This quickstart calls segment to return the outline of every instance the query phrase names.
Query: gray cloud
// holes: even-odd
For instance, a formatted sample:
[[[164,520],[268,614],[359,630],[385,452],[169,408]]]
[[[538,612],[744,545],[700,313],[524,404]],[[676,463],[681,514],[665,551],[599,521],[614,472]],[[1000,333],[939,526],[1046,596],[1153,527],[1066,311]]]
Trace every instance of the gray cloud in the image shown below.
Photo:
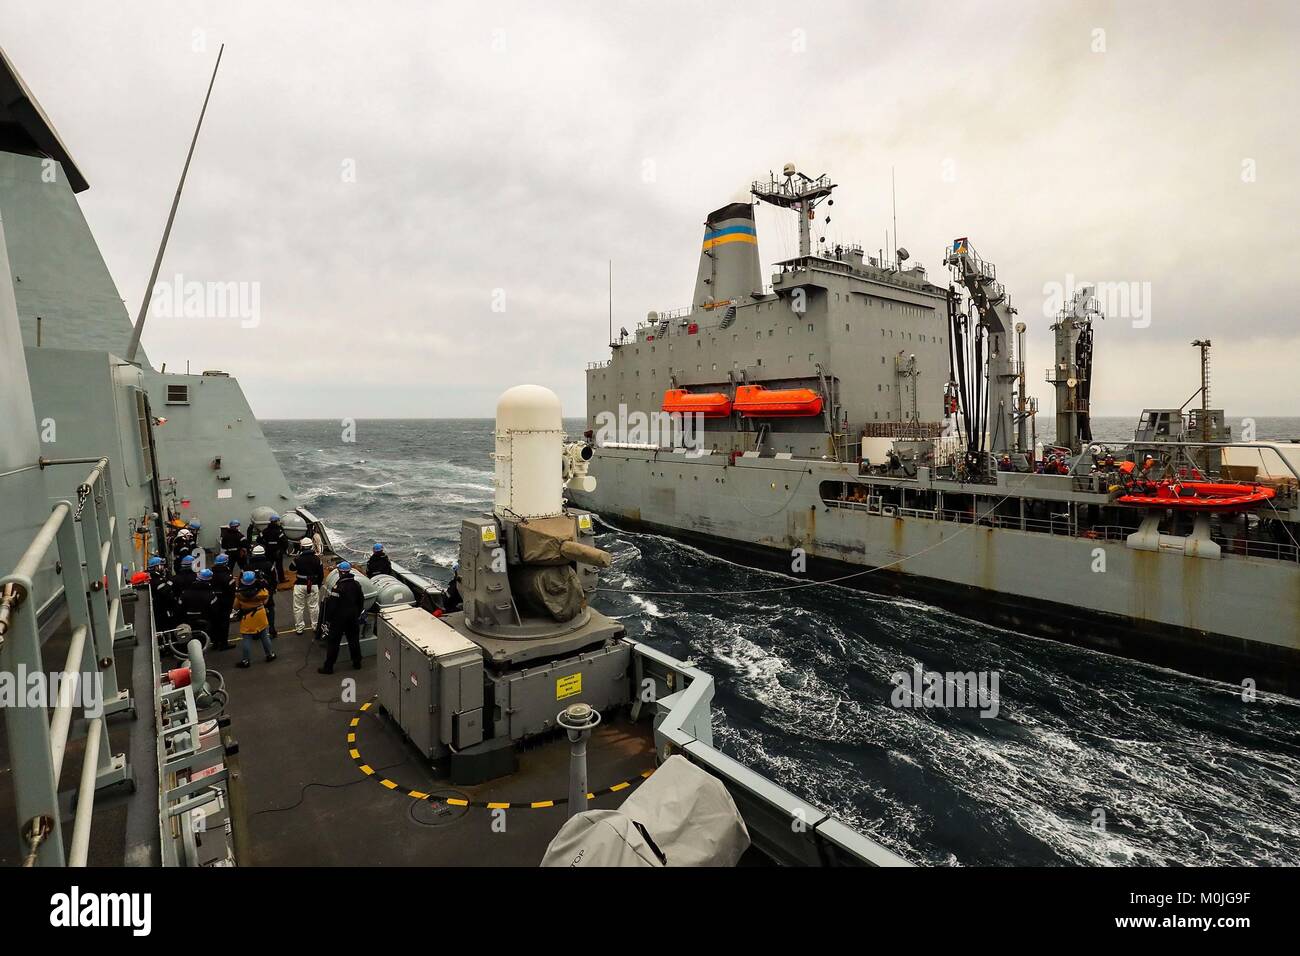
[[[528,379],[556,388],[570,414],[583,413],[582,367],[605,353],[607,260],[615,260],[615,326],[689,302],[701,216],[788,159],[841,183],[828,236],[880,247],[890,222],[889,170],[897,171],[900,241],[940,279],[939,248],[961,234],[997,265],[1031,330],[1029,368],[1047,367],[1051,340],[1042,306],[1046,283],[1078,279],[1150,283],[1151,326],[1113,318],[1100,329],[1097,410],[1105,415],[1182,402],[1196,385],[1192,337],[1215,338],[1215,399],[1236,413],[1285,413],[1295,408],[1293,307],[1300,289],[1289,255],[1300,205],[1294,176],[1300,160],[1290,100],[1300,78],[1293,41],[1298,15],[1288,3],[1258,3],[1229,11],[1210,3],[1036,5],[663,3],[530,5],[166,3],[80,3],[10,13],[5,45],[92,183],[82,207],[134,315],[217,46],[228,47],[162,275],[260,283],[262,324],[151,318],[144,341],[154,362],[234,371],[262,417],[488,415],[501,388]],[[759,216],[761,252],[769,262],[793,252],[794,223],[766,209]],[[1241,181],[1242,161],[1255,161],[1257,181]],[[504,291],[505,312],[492,311],[495,289]],[[1093,52],[1096,30],[1105,30],[1105,52]]]

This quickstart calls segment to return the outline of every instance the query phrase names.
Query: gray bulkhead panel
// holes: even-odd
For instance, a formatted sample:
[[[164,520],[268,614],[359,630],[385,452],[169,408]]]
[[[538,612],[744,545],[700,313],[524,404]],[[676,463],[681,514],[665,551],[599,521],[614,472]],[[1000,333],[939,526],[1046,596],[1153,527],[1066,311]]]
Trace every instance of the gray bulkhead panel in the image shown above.
[[[236,379],[224,374],[187,375],[149,371],[144,376],[154,413],[168,420],[154,431],[162,476],[175,479],[180,514],[190,519],[201,519],[203,527],[198,541],[207,548],[217,547],[220,525],[237,518],[247,527],[252,510],[263,505],[282,512],[296,507],[297,501]]]
[[[37,320],[40,316],[40,339],[43,347],[113,352],[124,356],[133,330],[127,310],[88,226],[62,166],[55,160],[0,151],[0,214],[4,217],[11,267],[24,344],[37,345]],[[148,364],[142,350],[137,357],[143,365]]]

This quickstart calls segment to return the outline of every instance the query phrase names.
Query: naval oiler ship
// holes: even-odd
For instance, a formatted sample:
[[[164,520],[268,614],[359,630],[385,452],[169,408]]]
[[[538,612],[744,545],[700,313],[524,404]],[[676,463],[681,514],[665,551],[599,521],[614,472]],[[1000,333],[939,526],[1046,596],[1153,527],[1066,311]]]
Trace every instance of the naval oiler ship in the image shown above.
[[[508,390],[497,408],[495,507],[462,523],[458,605],[441,585],[395,563],[385,575],[359,576],[365,608],[357,669],[330,677],[314,634],[293,627],[288,588],[266,580],[279,628],[267,659],[236,668],[235,646],[202,631],[212,618],[164,622],[162,587],[174,561],[214,561],[223,548],[217,531],[233,521],[256,533],[275,520],[289,533],[288,560],[307,547],[324,556],[329,590],[345,571],[326,524],[295,498],[236,379],[223,370],[181,374],[154,367],[140,344],[150,291],[133,326],[77,201],[90,183],[6,55],[0,50],[0,724],[0,815],[13,829],[0,846],[0,866],[447,865],[907,865],[898,855],[712,746],[712,679],[697,668],[626,637],[622,626],[587,605],[608,555],[596,547],[592,515],[564,503],[561,487],[594,489],[583,442],[564,443],[558,398],[535,385]],[[178,189],[154,268],[153,287],[180,197]]]
[[[936,282],[906,252],[813,241],[814,223],[836,187],[828,176],[806,176],[792,165],[751,184],[752,201],[731,203],[707,213],[692,304],[676,311],[656,312],[610,339],[610,357],[586,368],[587,426],[597,447],[590,467],[600,484],[574,499],[621,527],[665,533],[785,571],[862,587],[911,593],[981,620],[1254,687],[1300,692],[1299,445],[1235,440],[1221,410],[1210,406],[1209,341],[1200,341],[1201,387],[1184,407],[1143,410],[1130,442],[1094,442],[1091,428],[1094,328],[1103,306],[1094,289],[1080,288],[1053,321],[1054,355],[1044,378],[1055,394],[1055,435],[1037,436],[1037,401],[1029,392],[1024,332],[994,264],[977,254],[971,237],[957,238],[942,249],[948,280]],[[754,212],[757,204],[768,204],[798,217],[799,251],[763,282]]]

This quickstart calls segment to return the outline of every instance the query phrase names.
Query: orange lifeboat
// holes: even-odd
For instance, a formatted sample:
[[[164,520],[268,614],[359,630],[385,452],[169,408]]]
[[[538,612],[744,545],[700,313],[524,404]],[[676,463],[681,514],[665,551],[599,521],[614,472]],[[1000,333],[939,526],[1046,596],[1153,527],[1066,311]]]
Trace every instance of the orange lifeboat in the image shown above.
[[[1272,499],[1276,493],[1274,488],[1255,484],[1165,480],[1160,482],[1138,483],[1129,492],[1117,498],[1118,503],[1148,507],[1170,508],[1197,511],[1223,511],[1242,510]]]
[[[701,414],[706,418],[720,418],[729,416],[733,407],[730,399],[724,393],[691,393],[684,389],[665,389],[661,408],[666,413]]]
[[[755,385],[737,386],[734,407],[744,417],[803,417],[817,415],[822,412],[823,404],[820,394],[809,388],[783,389],[770,389]]]

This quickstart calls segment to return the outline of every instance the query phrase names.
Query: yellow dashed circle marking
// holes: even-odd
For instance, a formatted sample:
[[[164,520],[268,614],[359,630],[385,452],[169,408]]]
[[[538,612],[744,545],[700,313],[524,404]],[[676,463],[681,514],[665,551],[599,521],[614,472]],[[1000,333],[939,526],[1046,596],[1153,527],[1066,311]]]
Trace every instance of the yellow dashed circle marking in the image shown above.
[[[366,776],[373,777],[388,790],[399,792],[410,798],[457,807],[474,807],[494,810],[501,809],[542,809],[551,808],[568,803],[568,797],[529,802],[473,801],[460,798],[436,798],[426,792],[408,788],[390,779],[377,776],[376,771],[366,763],[357,747],[357,732],[349,731],[346,736],[349,756]],[[588,793],[586,800],[590,801],[600,796],[625,790],[651,776],[654,771],[650,769],[643,772],[636,778],[619,782],[609,787]],[[374,699],[359,706],[359,713],[370,711]],[[357,716],[350,720],[349,728],[359,727],[361,718]]]

